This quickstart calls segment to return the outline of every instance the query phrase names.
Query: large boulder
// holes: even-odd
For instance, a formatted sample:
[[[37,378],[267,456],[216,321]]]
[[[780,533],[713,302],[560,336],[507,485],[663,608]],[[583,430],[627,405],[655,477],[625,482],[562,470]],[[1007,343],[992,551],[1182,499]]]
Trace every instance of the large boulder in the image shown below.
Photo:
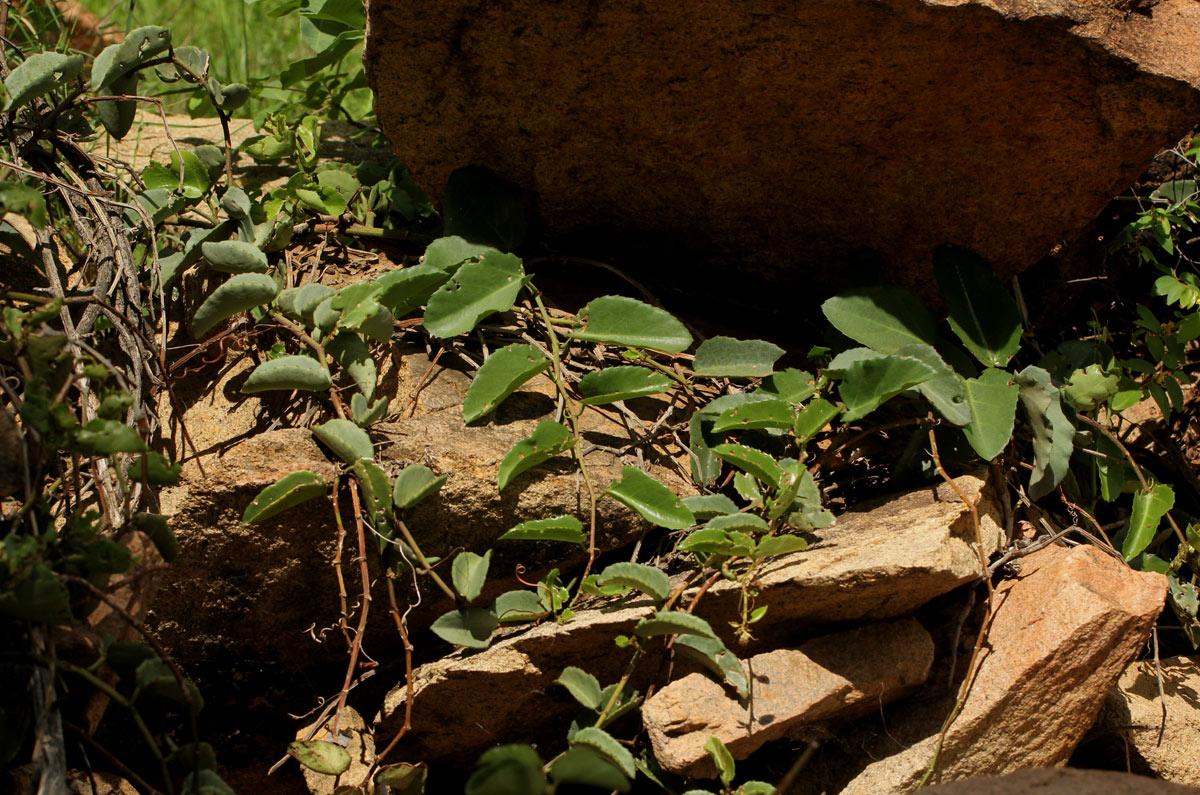
[[[897,280],[918,286],[928,281],[931,251],[946,241],[974,248],[1010,275],[1035,262],[1074,235],[1145,168],[1157,150],[1176,142],[1200,117],[1200,4],[1187,0],[817,0],[799,5],[768,0],[710,2],[701,6],[579,0],[481,4],[464,0],[369,0],[365,63],[381,126],[422,187],[436,195],[455,167],[481,165],[523,186],[546,229],[577,249],[640,256],[659,269],[731,264],[792,285],[835,278],[837,266],[863,247],[875,249]]]

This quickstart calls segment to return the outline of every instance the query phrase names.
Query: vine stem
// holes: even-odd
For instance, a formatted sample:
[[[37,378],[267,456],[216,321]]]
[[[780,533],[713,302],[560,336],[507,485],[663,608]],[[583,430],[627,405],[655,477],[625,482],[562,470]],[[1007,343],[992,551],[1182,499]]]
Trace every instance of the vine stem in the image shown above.
[[[960,713],[973,684],[981,663],[981,651],[995,614],[995,591],[990,575],[986,556],[983,549],[978,511],[975,503],[968,499],[944,468],[938,450],[934,428],[930,427],[929,434],[932,458],[939,474],[969,509],[975,536],[975,544],[981,567],[981,575],[987,587],[986,614],[975,640],[966,675],[957,693],[954,706],[940,729],[932,758],[925,773],[917,785],[917,790],[927,786],[935,772],[949,730]]]
[[[441,590],[452,600],[458,603],[458,596],[436,572],[426,558],[404,522],[396,517],[396,525],[404,540],[413,551],[424,570],[434,581]]]
[[[358,627],[351,648],[351,654],[342,690],[339,694],[334,720],[333,733],[335,740],[340,737],[340,723],[357,664],[363,638],[366,628],[371,598],[364,525],[358,491],[357,483],[350,478],[349,487],[355,516],[363,602]]]
[[[575,440],[572,450],[580,469],[589,497],[589,534],[588,557],[580,582],[584,582],[590,573],[596,557],[597,501],[594,486],[586,465],[580,442],[582,438],[579,423],[579,413],[568,391],[562,368],[560,344],[548,312],[539,292],[530,285],[534,300],[546,329],[551,346],[552,362],[552,378],[559,393],[562,397],[566,415],[571,425],[571,430]],[[572,606],[580,597],[584,590],[580,587],[571,601]]]

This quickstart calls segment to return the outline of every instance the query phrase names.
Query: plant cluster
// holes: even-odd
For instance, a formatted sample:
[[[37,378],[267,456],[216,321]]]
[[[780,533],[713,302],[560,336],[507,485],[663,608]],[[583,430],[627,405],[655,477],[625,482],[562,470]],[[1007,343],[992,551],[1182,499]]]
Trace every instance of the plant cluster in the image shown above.
[[[612,642],[628,657],[624,675],[610,683],[570,665],[556,679],[581,708],[558,754],[547,760],[529,745],[504,745],[485,752],[467,784],[468,793],[546,793],[580,784],[627,792],[639,776],[672,792],[682,788],[621,732],[618,719],[637,711],[643,697],[631,684],[639,664],[666,649],[692,657],[740,698],[752,697],[746,670],[722,633],[747,643],[766,612],[755,583],[764,560],[802,552],[835,519],[820,489],[832,461],[879,432],[909,434],[898,470],[951,483],[948,468],[989,464],[1014,514],[1083,535],[1135,567],[1165,572],[1180,628],[1196,645],[1200,526],[1175,500],[1176,487],[1134,454],[1121,413],[1150,398],[1166,417],[1184,410],[1189,346],[1200,334],[1200,288],[1188,238],[1200,207],[1194,180],[1163,185],[1125,234],[1166,306],[1139,308],[1133,331],[1100,325],[1045,352],[1027,333],[1019,304],[979,256],[951,245],[937,251],[932,266],[948,311],[943,319],[902,288],[879,285],[845,291],[822,304],[835,341],[807,352],[807,369],[778,366],[786,351],[765,340],[702,338],[649,294],[597,296],[571,314],[548,305],[522,257],[527,229],[519,190],[476,168],[452,174],[440,218],[400,166],[320,164],[321,119],[361,114],[346,108],[362,86],[361,67],[339,68],[363,36],[358,0],[289,0],[274,10],[298,13],[314,56],[293,65],[279,82],[304,89],[302,101],[262,113],[259,134],[241,148],[256,161],[288,163],[295,175],[271,190],[235,181],[228,115],[251,97],[250,86],[219,82],[203,49],[175,45],[165,27],[140,27],[87,63],[83,55],[39,49],[36,41],[3,52],[3,127],[13,160],[0,160],[1,236],[46,284],[7,290],[0,322],[0,444],[19,451],[20,466],[1,472],[0,616],[13,639],[3,670],[10,694],[34,685],[49,704],[63,681],[86,683],[126,709],[157,769],[151,791],[229,792],[195,726],[201,694],[113,594],[153,565],[127,543],[141,533],[170,561],[178,545],[157,505],[155,488],[178,482],[181,463],[166,457],[153,405],[161,393],[172,399],[164,339],[182,327],[208,352],[246,322],[273,339],[240,389],[247,395],[274,392],[310,399],[324,412],[311,431],[339,465],[333,483],[306,469],[286,475],[247,505],[242,520],[256,525],[314,497],[333,496],[342,633],[350,652],[331,737],[296,742],[288,752],[312,770],[339,777],[350,765],[338,728],[366,633],[374,566],[406,652],[409,712],[365,781],[338,784],[347,795],[380,783],[402,792],[421,792],[426,772],[420,761],[386,764],[388,754],[412,727],[413,649],[404,608],[422,586],[437,588],[455,605],[432,625],[433,634],[456,646],[485,649],[503,626],[573,619],[582,599],[649,599],[657,610]],[[462,550],[446,563],[421,547],[406,523],[408,509],[436,496],[447,476],[415,463],[392,476],[381,466],[372,432],[389,410],[379,387],[380,360],[402,335],[416,336],[448,355],[479,363],[461,408],[465,424],[483,423],[509,396],[540,376],[552,381],[560,410],[512,447],[496,469],[497,490],[520,489],[523,475],[556,458],[572,459],[587,493],[586,515],[547,516],[518,524],[496,540],[573,544],[587,556],[581,573],[552,569],[528,587],[483,600],[492,550]],[[195,112],[211,108],[225,128],[225,143],[175,149],[168,162],[121,172],[80,146],[100,128],[116,139],[130,132],[149,76],[185,91]],[[628,449],[671,438],[697,494],[683,496],[635,465],[607,484],[595,481],[580,428],[584,411],[628,412],[624,402],[650,396],[666,408]],[[338,288],[298,278],[280,254],[296,237],[318,230],[334,236],[428,238],[420,262]],[[636,560],[598,567],[596,502],[603,493],[674,536],[688,564],[673,575]],[[7,697],[1,722],[0,767],[30,759],[44,778],[63,774],[62,727],[19,698]],[[101,602],[122,613],[141,642],[102,636],[89,660],[56,655],[53,627],[86,632],[90,615]],[[723,580],[738,589],[741,609],[728,634],[702,618],[704,593]],[[736,785],[733,758],[715,738],[708,745],[724,794],[773,792],[763,781]],[[356,543],[362,598],[352,611],[339,556],[347,537]],[[202,286],[203,298],[192,303],[186,280]],[[977,535],[981,571],[990,571]]]

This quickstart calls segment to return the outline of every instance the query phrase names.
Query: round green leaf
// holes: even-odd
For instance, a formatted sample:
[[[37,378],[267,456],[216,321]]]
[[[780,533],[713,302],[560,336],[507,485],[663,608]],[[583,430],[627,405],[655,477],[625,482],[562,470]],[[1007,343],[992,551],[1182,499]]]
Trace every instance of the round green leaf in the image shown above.
[[[452,644],[472,648],[485,648],[489,645],[492,633],[499,625],[496,615],[489,610],[478,608],[468,608],[448,612],[436,620],[431,626],[431,630],[442,639]]]
[[[562,686],[567,689],[576,700],[586,709],[597,710],[601,709],[601,686],[596,678],[591,674],[574,666],[567,666],[553,683]]]
[[[717,637],[706,620],[697,616],[679,611],[657,612],[653,617],[646,618],[639,621],[634,630],[637,635],[642,638],[647,638],[659,635],[674,634],[687,634],[713,638]]]
[[[422,261],[423,265],[436,269],[444,273],[450,272],[467,260],[481,258],[486,254],[493,252],[500,253],[494,247],[487,245],[471,242],[459,236],[447,236],[432,241],[427,247]]]
[[[54,52],[44,52],[31,55],[14,68],[3,83],[8,96],[3,109],[10,112],[76,77],[82,70],[84,60],[82,55],[70,55]]]
[[[614,765],[627,777],[631,779],[637,775],[632,754],[604,730],[594,727],[586,727],[575,733],[570,742],[572,748],[584,748],[597,754]]]
[[[549,776],[556,785],[577,784],[592,787],[604,792],[630,792],[631,782],[616,765],[587,747],[579,746],[569,749],[552,763]]]
[[[972,354],[987,366],[1004,367],[1019,348],[1023,328],[1018,308],[988,262],[970,250],[948,244],[941,247],[934,253],[934,272],[941,293],[949,308],[949,322],[953,330]]]
[[[793,426],[796,417],[793,406],[781,400],[769,399],[734,407],[722,413],[713,423],[712,433],[721,433],[732,430],[747,430],[771,428],[789,428]]]
[[[683,503],[693,514],[696,519],[703,521],[721,515],[737,513],[738,509],[735,503],[728,497],[722,494],[712,494],[710,495],[694,495],[682,498]]]
[[[891,354],[906,344],[919,343],[933,344],[936,337],[936,322],[926,307],[908,291],[897,287],[878,286],[852,290],[827,300],[822,306],[822,311],[831,324],[848,337],[880,353]]]
[[[994,368],[988,368],[976,379],[965,379],[966,400],[971,414],[970,422],[962,429],[975,452],[986,460],[991,461],[1007,446],[1012,436],[1019,390],[1007,372]]]
[[[579,312],[577,319],[580,328],[571,335],[574,339],[623,345],[636,348],[646,348],[673,353],[683,352],[692,344],[692,336],[681,322],[668,312],[635,299],[622,296],[603,296],[592,301]]]
[[[712,452],[726,462],[748,473],[763,482],[773,487],[777,487],[783,474],[782,470],[777,462],[769,455],[757,449],[734,443],[726,443],[712,448]]]
[[[471,601],[477,598],[481,593],[487,577],[492,551],[490,549],[482,556],[466,551],[460,552],[455,558],[452,565],[452,580],[456,591],[467,601]]]
[[[528,590],[507,591],[496,598],[491,610],[497,617],[500,623],[508,623],[534,621],[546,613],[536,592]]]
[[[257,247],[250,243],[238,240],[227,240],[218,242],[206,242],[201,245],[202,254],[204,258],[214,270],[232,274],[253,272],[265,273],[269,267],[266,255]]]
[[[325,345],[325,349],[346,372],[352,379],[364,398],[368,402],[373,398],[376,386],[377,374],[376,366],[366,344],[359,335],[349,331],[342,331],[332,340]]]
[[[666,600],[670,594],[670,584],[667,575],[656,567],[630,562],[619,562],[611,564],[597,577],[596,584],[602,588],[615,584],[635,588],[661,602]]]

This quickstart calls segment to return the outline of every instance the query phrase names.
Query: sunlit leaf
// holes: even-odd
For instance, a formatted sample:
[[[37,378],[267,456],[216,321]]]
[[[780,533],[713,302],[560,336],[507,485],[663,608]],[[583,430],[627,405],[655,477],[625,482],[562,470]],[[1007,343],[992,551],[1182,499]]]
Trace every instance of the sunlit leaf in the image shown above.
[[[515,590],[506,592],[497,597],[491,609],[501,623],[509,623],[534,621],[546,613],[536,592],[528,590]]]
[[[553,683],[563,686],[586,709],[599,710],[602,706],[600,702],[602,688],[598,680],[591,674],[574,666],[567,666]]]
[[[708,622],[697,616],[679,611],[664,611],[639,621],[634,630],[635,634],[642,638],[647,638],[660,635],[677,634],[687,634],[713,638],[717,637]]]
[[[666,574],[659,569],[651,566],[629,562],[617,562],[606,567],[596,580],[598,586],[605,587],[614,583],[638,589],[660,602],[665,601],[670,593],[670,584]]]
[[[70,55],[54,52],[41,52],[29,56],[12,70],[4,81],[7,97],[4,106],[5,111],[12,112],[25,104],[70,81],[82,71],[84,60],[83,55]]]
[[[322,774],[335,776],[345,772],[350,766],[351,758],[347,750],[336,743],[326,741],[297,741],[290,744],[287,749],[287,753],[306,767]]]
[[[549,771],[550,777],[556,786],[566,784],[576,784],[591,787],[604,792],[630,792],[631,782],[617,765],[589,748],[577,746],[569,749],[554,761]]]
[[[826,301],[822,306],[822,311],[833,326],[848,337],[880,353],[893,354],[905,345],[913,343],[933,344],[936,337],[936,321],[925,306],[908,291],[898,287],[876,286],[848,291]]]
[[[636,467],[627,466],[623,468],[622,478],[612,483],[605,493],[639,513],[642,517],[653,524],[670,529],[684,529],[696,523],[692,514],[672,490]]]
[[[692,344],[692,336],[680,321],[668,312],[635,299],[622,296],[603,296],[592,301],[579,312],[577,322],[580,328],[571,335],[576,339],[677,353],[685,350]]]
[[[935,409],[950,423],[961,427],[969,423],[971,419],[970,407],[967,401],[964,379],[947,364],[932,346],[921,344],[911,344],[900,349],[899,355],[917,359],[931,368],[934,372],[933,376],[916,387]]]
[[[838,386],[839,395],[846,409],[843,421],[850,422],[865,417],[885,402],[903,391],[933,378],[936,374],[934,369],[918,359],[895,355],[891,355],[876,359],[868,359],[856,362],[846,369],[842,380]]]
[[[570,741],[572,748],[580,747],[585,748],[597,754],[613,764],[627,777],[631,779],[637,775],[632,755],[628,750],[604,730],[594,727],[587,727],[576,732]]]
[[[1173,490],[1167,484],[1154,484],[1147,490],[1140,490],[1134,494],[1131,512],[1128,520],[1126,536],[1122,546],[1122,555],[1126,561],[1133,559],[1147,548],[1153,539],[1163,518],[1174,505],[1175,496]]]
[[[477,420],[494,410],[502,401],[535,376],[549,368],[551,362],[537,347],[527,344],[514,344],[493,352],[484,362],[473,380],[463,401],[463,420],[468,424]]]
[[[401,509],[409,509],[438,491],[447,480],[448,475],[437,476],[428,467],[418,464],[408,466],[396,476],[393,492],[393,502],[395,507]]]
[[[541,421],[536,427],[532,435],[517,442],[509,451],[499,465],[497,476],[498,488],[501,492],[518,475],[550,459],[572,446],[573,440],[569,430],[560,423],[549,421]]]
[[[436,290],[428,300],[423,322],[427,331],[434,337],[446,338],[469,332],[483,319],[495,313],[511,309],[524,283],[524,273],[519,259],[511,254],[487,253],[481,259],[464,264],[449,281]]]
[[[971,421],[962,429],[975,452],[986,460],[991,461],[1007,446],[1012,436],[1019,388],[1005,371],[989,367],[976,379],[965,379],[965,386],[968,404],[971,414]]]
[[[693,495],[682,498],[682,502],[693,514],[696,520],[703,521],[721,515],[736,513],[738,510],[736,504],[724,494],[712,494],[710,495]]]
[[[804,444],[827,427],[841,412],[841,408],[822,398],[818,398],[804,407],[797,416],[793,429],[797,442]]]
[[[775,459],[769,455],[757,449],[734,443],[726,443],[712,448],[712,452],[723,460],[773,487],[777,487],[783,473]]]
[[[746,430],[772,428],[791,428],[795,422],[796,414],[791,404],[781,400],[769,399],[732,408],[722,413],[713,423],[713,433],[721,433],[732,430]]]
[[[350,420],[337,418],[312,428],[313,435],[347,464],[352,464],[360,458],[374,459],[374,448],[366,431]]]
[[[782,555],[804,550],[808,548],[808,541],[801,536],[791,535],[778,535],[764,538],[759,541],[756,549],[752,556],[759,559]]]
[[[584,397],[580,402],[584,405],[604,404],[637,397],[662,393],[670,389],[675,382],[671,377],[662,372],[639,366],[617,366],[591,372],[581,378],[578,384],[579,393]]]
[[[470,648],[488,648],[493,631],[500,625],[496,615],[489,610],[481,608],[467,608],[448,612],[437,619],[429,628],[438,636],[449,643]]]
[[[583,523],[576,517],[565,515],[539,520],[532,520],[516,525],[498,538],[502,540],[558,541],[586,545],[587,537],[583,532]]]
[[[245,510],[242,517],[242,522],[251,525],[260,523],[291,507],[317,497],[323,496],[326,492],[326,485],[320,476],[310,470],[298,470],[284,476],[260,492]]]
[[[251,373],[244,383],[241,390],[245,394],[254,394],[274,390],[291,390],[320,391],[328,389],[332,383],[329,371],[312,357],[301,355],[291,355],[268,360],[258,365]]]
[[[1049,374],[1045,370],[1031,365],[1016,375],[1015,379],[1020,388],[1019,399],[1033,429],[1034,465],[1028,492],[1031,499],[1038,499],[1052,492],[1067,474],[1070,458],[1073,451],[1074,427],[1067,419],[1062,409],[1059,391],[1052,385]]]
[[[722,741],[717,737],[711,736],[705,742],[703,747],[713,761],[717,769],[719,778],[724,786],[728,789],[735,776],[735,764],[732,756]]]
[[[197,309],[192,321],[193,334],[199,339],[220,322],[242,311],[271,302],[279,292],[279,287],[269,275],[257,273],[246,273],[233,276],[218,287]]]

